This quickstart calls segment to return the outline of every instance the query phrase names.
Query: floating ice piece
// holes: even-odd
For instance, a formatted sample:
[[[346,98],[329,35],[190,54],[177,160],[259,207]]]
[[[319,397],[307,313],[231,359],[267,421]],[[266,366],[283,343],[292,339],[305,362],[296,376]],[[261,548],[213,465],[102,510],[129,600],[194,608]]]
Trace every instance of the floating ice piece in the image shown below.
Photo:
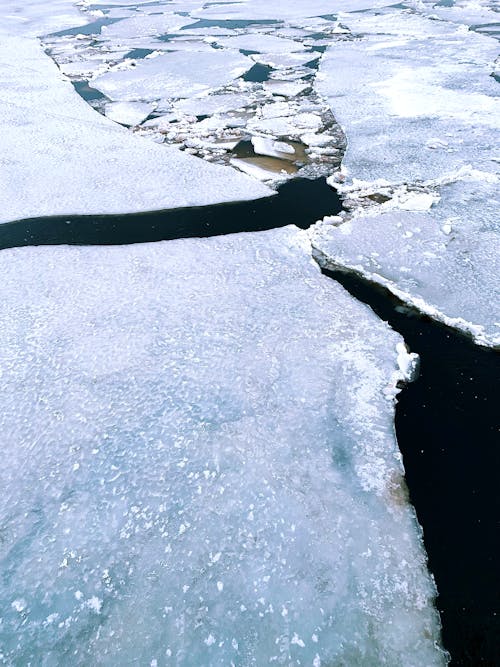
[[[217,43],[224,47],[229,48],[240,49],[262,53],[285,54],[304,51],[304,47],[301,42],[266,34],[250,33],[230,37],[218,38]]]
[[[280,174],[284,176],[296,173],[298,169],[288,161],[266,156],[256,156],[258,157],[236,158],[232,158],[229,163],[243,172],[261,181],[276,181]]]
[[[221,49],[205,53],[202,58],[195,52],[178,52],[166,53],[153,59],[140,61],[133,70],[113,71],[93,79],[91,85],[115,101],[127,101],[150,100],[163,97],[180,98],[189,97],[227,84],[245,73],[252,65],[252,61],[240,53]]]
[[[143,121],[153,112],[156,107],[156,103],[132,102],[112,102],[105,105],[105,115],[112,120],[123,125],[130,126],[134,126],[139,124]]]
[[[306,53],[273,54],[252,54],[250,57],[256,62],[275,68],[292,68],[312,62],[320,57],[319,53],[304,52]],[[307,73],[311,74],[311,70]]]
[[[362,38],[352,41],[334,42],[322,60],[316,84],[318,91],[328,99],[333,113],[347,135],[348,144],[343,164],[347,175],[368,181],[381,177],[395,183],[432,179],[471,163],[481,170],[496,171],[496,166],[492,160],[492,134],[497,133],[500,126],[500,106],[497,83],[490,75],[498,50],[498,42],[453,25],[397,11],[382,17],[359,14],[346,17],[346,23]],[[440,137],[448,145],[439,147],[431,142]]]
[[[259,154],[293,161],[293,160],[297,159],[295,148],[289,143],[277,140],[271,137],[267,137],[253,136],[251,140],[255,153]]]
[[[287,97],[296,97],[310,88],[310,84],[290,81],[270,80],[263,83],[263,88],[270,93]]]
[[[426,569],[420,529],[406,498],[401,459],[394,436],[394,400],[386,400],[404,375],[398,367],[402,338],[334,282],[322,276],[312,261],[306,233],[287,228],[260,233],[113,247],[33,247],[2,250],[2,298],[0,302],[0,431],[5,434],[0,471],[0,520],[4,534],[0,556],[0,604],[2,608],[2,653],[5,663],[37,664],[41,655],[52,664],[90,665],[175,664],[179,667],[240,664],[355,665],[444,666],[445,658],[439,647],[439,617],[433,606],[434,587]]]
[[[426,210],[403,210],[397,207],[384,212],[361,215],[338,227],[320,225],[314,233],[314,245],[318,252],[322,264],[352,271],[385,286],[401,299],[433,317],[472,336],[477,343],[488,346],[500,346],[500,296],[498,288],[500,265],[499,180],[490,174],[465,171],[440,188],[441,200]]]
[[[237,94],[215,94],[196,98],[181,100],[174,103],[174,108],[185,114],[196,116],[204,115],[208,115],[216,113],[222,113],[242,108],[248,105],[250,101],[248,96]]]
[[[27,38],[14,38],[2,34],[0,40],[0,67],[4,73],[2,90],[5,100],[0,109],[1,124],[8,129],[2,137],[2,181],[0,191],[0,222],[32,217],[56,215],[121,213],[171,208],[261,197],[272,193],[268,188],[231,169],[216,166],[138,137],[92,110],[77,94],[69,82],[63,81],[56,65],[45,55],[37,42]]]
[[[134,17],[124,19],[107,26],[103,26],[101,30],[101,39],[119,45],[127,44],[127,40],[133,39],[135,43],[136,41],[143,37],[159,36],[176,31],[193,21],[188,17],[184,17],[171,13],[161,13],[157,14],[133,16]]]

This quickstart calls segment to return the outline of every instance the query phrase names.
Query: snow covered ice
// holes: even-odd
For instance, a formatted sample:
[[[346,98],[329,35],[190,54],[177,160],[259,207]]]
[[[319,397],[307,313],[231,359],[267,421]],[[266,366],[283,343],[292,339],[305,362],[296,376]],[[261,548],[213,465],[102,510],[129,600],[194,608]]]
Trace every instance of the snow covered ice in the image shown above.
[[[431,316],[469,334],[481,345],[500,346],[500,296],[498,286],[500,271],[500,226],[498,216],[500,205],[499,179],[483,172],[472,173],[440,187],[440,201],[427,210],[419,210],[410,204],[405,210],[399,206],[358,216],[340,226],[320,225],[315,229],[313,240],[321,264],[333,268],[349,269],[375,282],[381,283],[403,300]]]
[[[1,251],[3,295],[0,305],[1,420],[4,437],[0,508],[3,625],[0,651],[6,664],[35,664],[43,654],[46,664],[148,664],[193,666],[289,664],[304,665],[443,665],[437,614],[432,605],[435,590],[427,572],[419,527],[405,496],[402,465],[394,435],[394,396],[412,361],[397,334],[337,284],[322,276],[312,261],[305,232],[286,227],[277,231],[116,247],[28,247]]]
[[[167,146],[159,146],[133,134],[97,113],[77,95],[69,82],[63,80],[56,66],[44,53],[36,38],[8,35],[2,25],[0,32],[0,65],[4,74],[1,95],[0,120],[5,130],[2,135],[2,181],[0,189],[0,222],[32,217],[58,215],[127,213],[256,198],[273,194],[270,189],[233,169],[207,163]]]
[[[345,224],[320,225],[313,235],[318,257],[325,266],[351,270],[381,284],[418,309],[469,334],[480,344],[496,347],[500,342],[500,315],[498,309],[498,271],[500,263],[498,147],[500,115],[498,82],[491,76],[498,51],[498,41],[467,29],[468,12],[455,11],[456,22],[432,19],[425,15],[430,3],[425,3],[424,16],[392,8],[383,11],[381,16],[371,12],[345,17],[345,24],[359,39],[334,43],[322,59],[315,86],[327,98],[335,116],[346,134],[347,146],[340,171],[329,180],[343,195],[348,214],[344,218]],[[414,3],[419,11],[424,3]]]

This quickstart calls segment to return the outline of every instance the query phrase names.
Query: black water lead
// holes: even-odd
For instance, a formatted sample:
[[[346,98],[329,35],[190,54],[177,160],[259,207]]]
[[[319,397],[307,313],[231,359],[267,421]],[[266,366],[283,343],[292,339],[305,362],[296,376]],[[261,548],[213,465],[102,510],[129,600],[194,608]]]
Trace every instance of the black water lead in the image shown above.
[[[22,220],[0,225],[0,248],[17,247],[31,245],[53,245],[68,244],[91,245],[106,245],[138,243],[192,237],[205,237],[240,232],[261,231],[293,224],[303,229],[307,228],[324,216],[340,210],[341,204],[338,194],[328,186],[324,178],[313,180],[296,178],[281,185],[276,195],[252,201],[235,202],[208,206],[177,209],[141,214],[94,216],[62,216]]]

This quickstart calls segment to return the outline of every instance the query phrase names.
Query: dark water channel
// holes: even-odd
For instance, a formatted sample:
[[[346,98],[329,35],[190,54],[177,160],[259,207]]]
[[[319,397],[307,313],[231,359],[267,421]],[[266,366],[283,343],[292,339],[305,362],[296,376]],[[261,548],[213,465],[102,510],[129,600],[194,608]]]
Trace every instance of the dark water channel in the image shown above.
[[[438,606],[442,616],[444,645],[452,656],[452,666],[495,667],[499,665],[498,569],[495,560],[499,542],[495,540],[498,523],[498,411],[494,387],[500,372],[500,354],[474,345],[469,340],[443,326],[403,308],[388,292],[347,274],[324,272],[343,285],[357,298],[369,304],[378,315],[404,336],[412,351],[418,352],[421,358],[421,377],[400,394],[396,422],[399,445],[403,455],[410,494],[424,532],[430,568],[435,577],[439,591]],[[0,225],[0,248],[52,244],[124,244],[262,230],[293,224],[305,229],[324,215],[337,213],[342,206],[338,196],[323,180],[296,179],[283,184],[276,196],[254,201],[122,216],[76,216],[26,220]]]
[[[31,245],[78,244],[106,245],[148,242],[190,237],[204,237],[239,232],[261,231],[293,224],[305,229],[317,220],[340,209],[340,198],[327,184],[324,178],[313,180],[297,178],[282,185],[276,195],[252,201],[237,202],[200,207],[184,208],[141,214],[94,216],[62,216],[23,220],[0,225],[0,248],[4,248]]]

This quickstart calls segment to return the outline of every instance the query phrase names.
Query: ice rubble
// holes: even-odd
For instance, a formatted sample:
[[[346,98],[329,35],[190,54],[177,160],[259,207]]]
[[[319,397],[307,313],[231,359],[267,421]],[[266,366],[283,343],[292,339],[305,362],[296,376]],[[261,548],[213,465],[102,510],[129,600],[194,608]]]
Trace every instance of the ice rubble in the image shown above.
[[[396,295],[434,317],[468,333],[480,344],[496,346],[500,343],[500,318],[497,287],[500,258],[500,240],[497,216],[499,186],[497,153],[500,119],[497,83],[490,75],[498,49],[498,42],[451,23],[392,9],[379,16],[369,13],[345,18],[346,25],[358,36],[358,40],[334,43],[322,61],[316,83],[346,133],[348,145],[341,172],[330,180],[344,195],[349,214],[334,224],[322,224],[314,233],[314,244],[322,264],[352,270],[389,288]]]
[[[305,150],[292,169],[286,164],[267,169],[252,167],[252,174],[274,184],[284,179],[289,171],[307,176],[328,175],[339,163],[338,149],[342,147],[343,137],[334,138],[330,128],[334,121],[327,106],[318,98],[311,85],[320,54],[316,49],[323,36],[336,34],[341,28],[333,16],[301,18],[303,14],[325,10],[321,3],[306,7],[296,7],[292,18],[284,20],[230,20],[200,21],[196,18],[201,7],[192,3],[159,2],[153,5],[138,6],[133,15],[124,15],[122,20],[85,30],[89,34],[53,34],[45,37],[44,44],[63,70],[75,81],[86,83],[112,100],[158,103],[157,122],[153,118],[134,130],[157,142],[174,145],[211,161],[235,165],[248,172],[248,164],[241,162],[236,145],[262,133],[271,141],[294,138],[312,128],[319,134],[328,132],[333,142],[325,151]],[[293,108],[282,121],[257,123],[264,106],[287,97]],[[315,106],[315,125],[299,123],[310,106]],[[93,99],[90,104],[108,116],[106,100]],[[263,80],[253,81],[254,63],[267,65],[261,73]],[[228,97],[243,98],[237,109],[223,107]],[[289,26],[290,21],[305,22],[307,27],[300,29]],[[107,21],[111,10],[106,5],[99,13]],[[248,3],[244,10],[252,16],[253,4]],[[198,122],[198,115],[212,117]],[[195,106],[198,113],[188,112]]]
[[[30,247],[1,251],[3,296],[0,302],[1,431],[4,435],[0,506],[3,626],[1,658],[29,665],[43,656],[48,664],[146,664],[190,666],[290,664],[299,665],[443,665],[437,614],[432,605],[434,587],[426,571],[420,531],[405,495],[402,464],[393,433],[394,396],[412,361],[397,334],[337,285],[320,275],[304,233],[292,227],[260,233],[116,247]]]
[[[234,170],[209,164],[171,148],[157,145],[139,138],[93,111],[75,92],[69,82],[63,80],[56,66],[43,52],[36,40],[20,36],[14,37],[2,33],[0,41],[0,65],[4,73],[0,117],[4,130],[2,138],[2,162],[4,166],[0,191],[0,223],[22,218],[56,215],[124,213],[256,198],[272,194],[270,189]]]

